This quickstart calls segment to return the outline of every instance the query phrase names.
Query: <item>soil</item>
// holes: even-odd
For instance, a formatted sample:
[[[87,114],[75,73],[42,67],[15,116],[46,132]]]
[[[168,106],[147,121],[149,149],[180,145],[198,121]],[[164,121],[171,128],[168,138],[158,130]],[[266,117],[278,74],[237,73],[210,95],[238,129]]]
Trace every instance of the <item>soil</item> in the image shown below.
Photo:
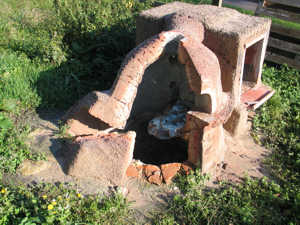
[[[58,123],[64,112],[55,111],[49,112],[42,112],[32,115],[30,122],[32,126],[32,131],[28,138],[28,143],[31,147],[33,151],[42,152],[46,155],[47,159],[43,164],[33,164],[26,170],[21,166],[16,175],[8,175],[4,176],[4,182],[29,184],[42,182],[51,183],[61,183],[74,184],[78,190],[84,194],[107,193],[114,187],[108,187],[106,183],[101,181],[87,178],[83,179],[77,179],[67,175],[62,171],[63,163],[64,139],[60,138],[58,134],[59,132]],[[263,176],[268,176],[267,172],[262,163],[264,159],[269,153],[266,149],[256,144],[248,133],[238,138],[233,139],[230,135],[225,132],[225,141],[228,148],[225,157],[224,165],[219,170],[219,174],[206,185],[211,186],[216,186],[220,180],[225,180],[238,183],[246,175],[253,177],[259,178]],[[152,211],[167,206],[168,200],[178,192],[178,189],[172,185],[163,185],[159,186],[150,184],[142,180],[135,178],[127,178],[124,186],[121,190],[126,196],[135,212],[136,216],[139,220],[146,220]],[[161,145],[161,142],[145,136],[146,134],[142,132],[137,135],[137,140],[135,157],[148,163],[159,164],[167,162],[183,162],[186,158],[185,143],[177,140],[171,143],[165,143]],[[143,145],[148,146],[143,150],[141,150]],[[143,123],[141,129],[146,129]],[[162,146],[157,148],[158,144]]]

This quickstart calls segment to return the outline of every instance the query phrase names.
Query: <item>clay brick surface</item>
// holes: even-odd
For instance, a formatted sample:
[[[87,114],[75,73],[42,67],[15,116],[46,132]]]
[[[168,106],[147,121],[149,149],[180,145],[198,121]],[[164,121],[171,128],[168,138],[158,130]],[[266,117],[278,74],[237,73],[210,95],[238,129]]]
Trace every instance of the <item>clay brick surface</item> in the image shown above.
[[[216,166],[224,160],[225,150],[226,152],[226,146],[224,140],[224,136],[223,127],[224,126],[220,125],[218,126],[213,128],[209,127],[205,127],[203,131],[203,136],[201,149],[202,153],[201,161],[202,159],[202,164],[201,168],[203,173],[215,174]],[[206,135],[210,135],[209,139]]]
[[[269,99],[275,92],[269,87],[264,85],[260,85],[243,93],[241,97],[241,101],[249,108],[257,109],[255,108],[257,108]]]
[[[240,135],[244,135],[248,133],[248,125],[247,121],[248,117],[248,112],[245,106],[241,105],[236,108],[233,111],[230,118],[228,120],[224,125],[224,127],[233,137],[237,137]]]
[[[115,88],[114,89],[114,93],[113,97],[122,102],[126,104],[133,102],[136,95],[137,89],[137,87],[120,79],[119,79],[118,83],[117,83]]]
[[[195,130],[197,129],[190,131],[188,150],[188,162],[189,162],[198,167],[202,166],[201,165],[201,145],[203,132],[200,130]]]
[[[166,45],[171,41],[182,35],[180,32],[168,31],[150,38],[139,45],[130,52],[125,58],[118,73],[118,75],[111,90],[110,96],[108,100],[105,104],[99,103],[94,104],[89,110],[89,113],[95,117],[100,119],[113,127],[123,129],[130,115],[132,105],[136,96],[138,86],[147,67],[157,60],[163,52]]]
[[[190,131],[188,151],[188,161],[197,167],[201,169],[203,173],[214,173],[215,166],[223,161],[226,148],[224,141],[224,136],[222,123],[213,124],[214,116],[208,114],[200,113],[196,113],[188,112],[187,121]]]
[[[109,128],[109,126],[98,119],[93,117],[89,114],[87,110],[83,109],[77,113],[73,118],[68,120],[67,123],[67,128],[66,133],[72,136],[91,135],[96,135],[100,133],[100,132]]]
[[[158,166],[152,165],[148,164],[150,165],[145,165],[143,169],[144,173],[144,174],[147,178],[153,175],[157,172],[161,173],[160,172],[160,168]]]
[[[187,174],[191,174],[190,173],[194,168],[193,164],[189,163],[191,162],[185,161],[187,162],[182,163],[181,167],[181,171],[185,173],[183,174],[189,175]]]
[[[221,78],[223,91],[231,93],[232,103],[234,107],[238,105],[240,101],[240,80],[242,79],[244,59],[245,46],[261,37],[267,38],[269,32],[271,21],[265,18],[249,16],[241,13],[235,10],[222,7],[217,7],[209,5],[196,5],[180,2],[174,2],[147,10],[142,12],[137,19],[137,41],[140,42],[156,32],[156,33],[169,29],[169,25],[175,27],[168,18],[171,14],[175,19],[177,14],[178,19],[173,21],[180,23],[180,15],[186,15],[198,22],[203,24],[205,28],[205,33],[203,43],[206,46],[217,55],[222,70]],[[258,73],[258,78],[257,83],[260,83],[260,79],[261,67]],[[153,23],[153,27],[144,25],[149,23]],[[265,57],[263,51],[262,59]]]
[[[77,138],[69,147],[68,153],[66,151],[65,169],[68,175],[79,177],[93,177],[101,180],[111,185],[121,185],[127,169],[132,159],[136,133],[134,132],[128,132],[123,134],[113,133],[95,138],[94,136]]]
[[[142,169],[139,169],[135,166],[131,164],[130,164],[126,171],[126,176],[129,177],[139,177],[141,170]]]
[[[89,114],[88,110],[96,103],[104,105],[108,98],[108,95],[104,92],[95,91],[88,94],[71,107],[61,120],[66,120],[67,128],[66,133],[72,136],[89,135],[97,135],[100,131],[110,128],[107,124],[97,118],[96,118]]]
[[[148,177],[148,182],[153,183],[151,184],[161,185],[163,180],[161,175],[160,172],[158,173],[156,173]]]
[[[205,111],[211,111],[211,113],[216,113],[216,110],[221,110],[223,107],[223,99],[220,68],[219,64],[218,59],[214,53],[202,44],[193,39],[190,38],[188,39],[181,40],[180,47],[184,48],[185,52],[184,56],[178,56],[181,58],[189,58],[186,63],[186,71],[189,83],[191,88],[195,93],[199,94],[209,94],[211,101],[211,105],[207,106],[210,109],[205,109]],[[183,52],[182,50],[178,53]]]
[[[166,184],[170,184],[172,180],[177,173],[180,169],[181,167],[181,163],[170,163],[166,164],[162,164],[161,167],[162,174],[164,181]]]

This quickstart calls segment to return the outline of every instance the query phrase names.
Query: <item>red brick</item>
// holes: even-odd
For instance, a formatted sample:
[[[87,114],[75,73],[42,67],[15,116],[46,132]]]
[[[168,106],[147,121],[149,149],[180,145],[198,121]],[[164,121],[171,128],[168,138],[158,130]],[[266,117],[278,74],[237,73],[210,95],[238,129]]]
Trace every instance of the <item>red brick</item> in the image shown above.
[[[140,165],[130,164],[126,171],[126,172],[127,177],[138,177],[140,176],[143,169],[143,165]]]
[[[170,184],[173,178],[177,173],[180,169],[181,167],[181,163],[170,163],[166,164],[162,164],[161,167],[162,174],[164,181],[166,184]]]
[[[131,165],[130,164],[126,171],[126,176],[129,177],[137,177],[139,176],[139,172],[135,166]]]
[[[143,169],[144,170],[144,174],[147,178],[151,176],[157,172],[158,170],[160,173],[160,168],[158,166],[152,165],[145,165]]]
[[[193,169],[193,165],[189,162],[187,161],[183,163],[182,163],[181,167],[181,171],[185,173],[184,174],[188,175]]]
[[[152,175],[148,178],[148,182],[153,183],[151,184],[161,185],[162,183],[162,177],[159,171],[158,171]]]

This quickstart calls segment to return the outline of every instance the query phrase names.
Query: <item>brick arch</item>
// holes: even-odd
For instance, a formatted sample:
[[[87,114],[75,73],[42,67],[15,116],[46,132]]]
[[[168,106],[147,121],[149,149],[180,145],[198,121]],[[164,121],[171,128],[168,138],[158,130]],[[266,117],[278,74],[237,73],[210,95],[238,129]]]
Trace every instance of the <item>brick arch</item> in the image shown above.
[[[163,53],[168,43],[175,40],[191,40],[193,44],[190,46],[184,42],[178,49],[179,58],[183,58],[182,53],[185,50],[185,61],[180,60],[181,64],[185,64],[185,70],[189,81],[189,85],[196,95],[200,96],[205,94],[209,96],[211,106],[207,107],[211,109],[204,109],[203,112],[215,113],[221,104],[223,98],[218,60],[212,52],[201,43],[194,42],[191,37],[185,38],[183,32],[171,30],[163,32],[148,39],[143,42],[131,51],[125,58],[118,73],[118,75],[111,89],[103,94],[103,102],[98,102],[89,109],[89,113],[115,128],[124,129],[131,112],[132,106],[137,94],[138,88],[141,82],[146,69],[157,60],[158,60]],[[204,57],[202,61],[198,61],[200,57]]]
[[[142,78],[147,67],[157,60],[162,55],[167,44],[174,40],[183,38],[183,34],[181,32],[173,31],[167,31],[154,36],[146,40],[132,50],[125,58],[118,73],[118,75],[111,89],[104,94],[105,102],[97,103],[90,108],[89,113],[94,116],[109,124],[110,126],[123,129],[125,126],[130,114],[133,102],[136,96],[138,87],[142,80]]]

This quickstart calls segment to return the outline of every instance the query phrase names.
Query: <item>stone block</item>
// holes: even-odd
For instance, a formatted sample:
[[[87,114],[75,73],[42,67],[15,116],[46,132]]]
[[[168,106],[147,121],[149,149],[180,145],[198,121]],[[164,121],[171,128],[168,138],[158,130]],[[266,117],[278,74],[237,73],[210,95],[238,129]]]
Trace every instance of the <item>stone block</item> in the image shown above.
[[[73,118],[68,120],[66,124],[67,124],[67,128],[66,133],[71,136],[94,135],[96,135],[102,131],[110,128],[107,124],[94,117],[90,115],[86,109],[81,109]]]
[[[110,185],[121,185],[127,169],[132,160],[136,134],[134,132],[130,131],[126,133],[116,133],[116,132],[101,136],[95,136],[79,137],[70,145],[68,150],[65,154],[65,170],[68,175],[85,178],[86,177],[96,178]]]
[[[28,176],[37,174],[47,169],[51,166],[51,162],[47,161],[40,161],[24,160],[20,166],[19,167],[17,171],[19,173],[24,176]]]
[[[165,30],[172,30],[181,31],[185,36],[189,38],[192,37],[194,38],[196,42],[201,43],[204,39],[204,28],[203,24],[194,19],[193,16],[189,15],[185,12],[180,12],[180,13],[168,15],[164,17]]]
[[[247,120],[248,118],[248,113],[247,109],[244,105],[240,105],[234,109],[230,117],[224,125],[224,128],[234,137],[238,137],[238,136],[247,134],[249,128]]]
[[[187,124],[190,130],[189,142],[188,151],[188,161],[197,167],[201,169],[202,173],[208,173],[214,175],[215,173],[216,165],[220,163],[224,160],[225,150],[226,152],[226,146],[224,142],[224,133],[222,123],[216,124],[212,123],[214,122],[212,115],[201,113],[195,113],[189,112],[187,116],[188,119]]]
[[[103,104],[108,100],[108,95],[104,92],[95,91],[88,94],[71,107],[62,119],[66,121],[67,128],[66,133],[72,136],[89,135],[96,135],[101,131],[110,128],[109,125],[104,122],[93,116],[89,113],[89,109],[95,104]]]

